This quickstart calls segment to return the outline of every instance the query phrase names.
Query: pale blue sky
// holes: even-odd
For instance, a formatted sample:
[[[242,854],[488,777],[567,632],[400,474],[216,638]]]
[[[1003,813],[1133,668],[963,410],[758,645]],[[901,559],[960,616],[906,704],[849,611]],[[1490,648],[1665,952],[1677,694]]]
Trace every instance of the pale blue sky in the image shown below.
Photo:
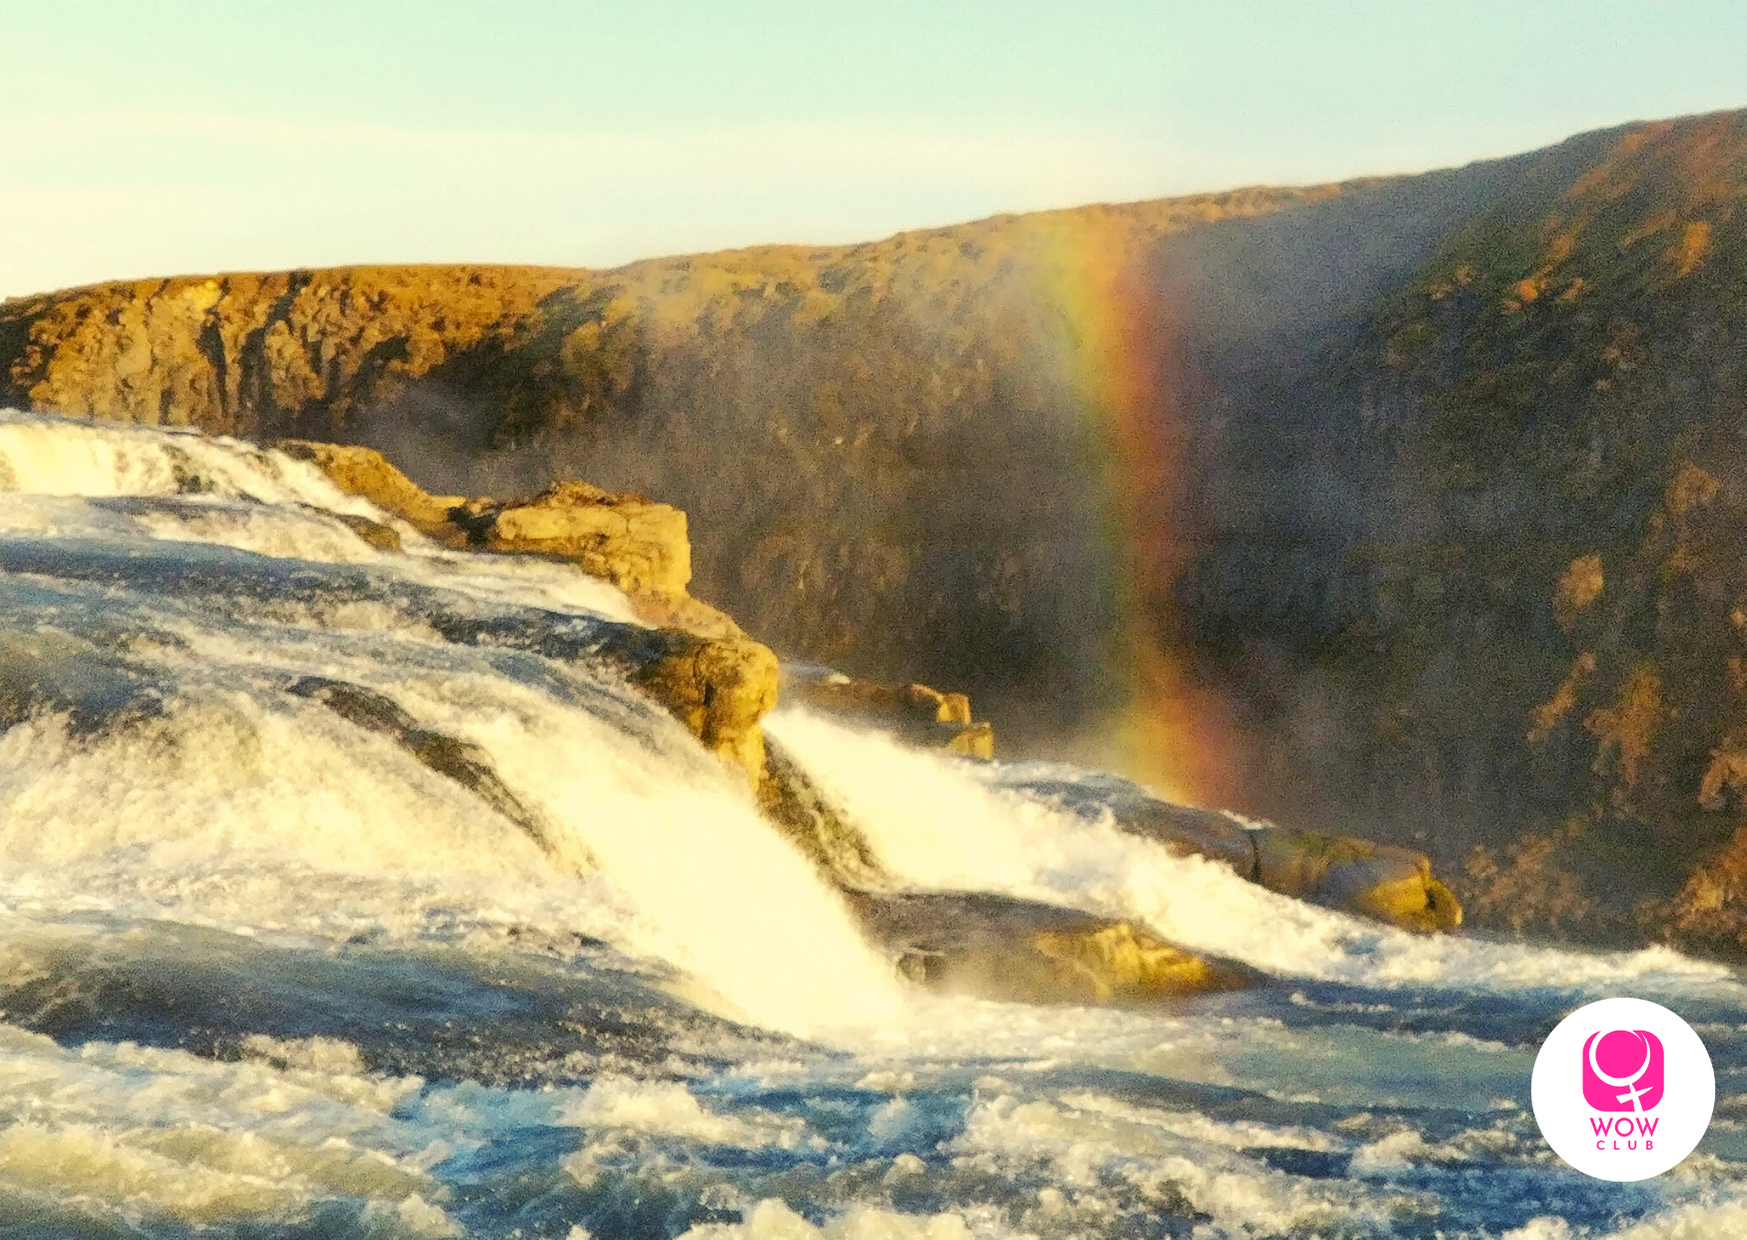
[[[0,296],[114,277],[355,262],[488,261],[610,266],[639,256],[774,241],[849,241],[1013,210],[1430,168],[1519,151],[1621,121],[1747,105],[1747,3],[1574,0],[1073,3],[479,2],[113,3],[0,0]]]

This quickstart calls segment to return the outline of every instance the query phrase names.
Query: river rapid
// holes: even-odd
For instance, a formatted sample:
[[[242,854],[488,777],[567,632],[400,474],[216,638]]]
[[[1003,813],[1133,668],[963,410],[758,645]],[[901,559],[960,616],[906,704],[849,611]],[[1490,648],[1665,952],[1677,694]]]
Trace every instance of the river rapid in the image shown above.
[[[229,439],[0,412],[0,961],[0,1236],[13,1238],[670,1237],[777,1240],[990,1237],[1622,1237],[1669,1240],[1747,1235],[1747,987],[1738,971],[1660,950],[1600,956],[1458,935],[1419,937],[1276,895],[1114,828],[1097,773],[925,753],[796,709],[778,709],[767,727],[910,887],[1007,893],[1133,920],[1167,940],[1248,962],[1263,985],[1139,1010],[1031,1006],[944,997],[908,987],[809,863],[760,817],[749,794],[674,721],[587,654],[591,632],[635,621],[622,594],[564,564],[445,551],[402,526],[403,551],[372,548],[342,518],[393,521],[300,462]],[[1526,1107],[1538,1042],[1574,1006],[1619,993],[1662,1001],[1696,1025],[1718,1070],[1717,1115],[1700,1149],[1665,1177],[1625,1186],[1585,1178],[1553,1158]],[[294,687],[317,676],[386,697],[421,728],[466,742],[543,827],[539,840],[495,805]]]

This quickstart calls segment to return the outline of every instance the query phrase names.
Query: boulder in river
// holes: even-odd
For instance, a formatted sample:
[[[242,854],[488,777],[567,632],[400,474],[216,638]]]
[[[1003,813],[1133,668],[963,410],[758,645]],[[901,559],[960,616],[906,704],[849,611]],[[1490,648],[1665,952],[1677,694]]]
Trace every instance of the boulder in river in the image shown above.
[[[1241,876],[1277,892],[1386,921],[1411,931],[1426,932],[1455,929],[1462,921],[1462,907],[1450,889],[1432,875],[1428,857],[1414,850],[1350,836],[1337,836],[1272,824],[1247,825],[1231,814],[1147,799],[1123,810],[1115,820],[1121,829],[1156,840],[1176,855],[1200,855],[1229,865]]]
[[[1346,836],[1335,836],[1271,825],[1253,832],[1257,858],[1257,880],[1268,889],[1374,917],[1413,931],[1427,932],[1453,929],[1461,924],[1464,911],[1451,890],[1432,875],[1428,857],[1412,849]]]
[[[885,731],[911,744],[987,760],[994,757],[994,731],[989,722],[973,720],[970,702],[964,693],[942,692],[924,684],[902,684],[862,680],[835,672],[785,667],[784,694],[786,700]]]
[[[1113,775],[1088,779],[1020,778],[1007,785],[1050,801],[1070,812],[1094,817],[1109,809],[1119,830],[1155,841],[1175,856],[1196,855],[1225,864],[1242,877],[1279,893],[1375,918],[1415,932],[1447,931],[1461,925],[1464,910],[1452,891],[1432,874],[1429,859],[1419,851],[1350,836],[1337,836],[1269,823],[1253,822],[1230,812],[1173,804],[1150,795],[1143,788]]]
[[[1075,910],[983,892],[885,892],[847,891],[845,895],[869,937],[892,954],[902,975],[933,990],[1001,1001],[1062,1004],[1132,1005],[1252,985],[1258,976],[1241,964],[1199,954],[1161,942],[1130,924]]]

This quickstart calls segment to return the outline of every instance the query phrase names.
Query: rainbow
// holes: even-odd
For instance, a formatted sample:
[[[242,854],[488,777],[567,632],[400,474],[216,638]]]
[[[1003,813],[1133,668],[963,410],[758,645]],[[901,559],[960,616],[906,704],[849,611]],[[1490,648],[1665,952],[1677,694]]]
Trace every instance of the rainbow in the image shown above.
[[[1188,459],[1185,420],[1194,405],[1194,379],[1178,347],[1177,319],[1149,266],[1154,232],[1127,214],[1091,211],[1055,222],[1044,293],[1064,317],[1074,369],[1073,382],[1080,405],[1097,424],[1105,450],[1108,536],[1118,552],[1124,571],[1118,587],[1130,705],[1105,728],[1111,763],[1177,801],[1243,808],[1245,754],[1252,750],[1229,700],[1201,680],[1171,631],[1170,590],[1186,566],[1195,539],[1187,516],[1192,462]]]

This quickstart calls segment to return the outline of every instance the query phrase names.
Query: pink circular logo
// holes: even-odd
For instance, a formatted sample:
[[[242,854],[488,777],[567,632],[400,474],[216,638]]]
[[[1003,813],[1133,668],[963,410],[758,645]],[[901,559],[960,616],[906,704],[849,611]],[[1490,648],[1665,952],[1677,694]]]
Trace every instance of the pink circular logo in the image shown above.
[[[1715,1100],[1714,1073],[1701,1039],[1681,1017],[1660,1005],[1639,999],[1617,998],[1590,1004],[1567,1016],[1546,1039],[1536,1061],[1532,1082],[1532,1101],[1537,1122],[1552,1149],[1572,1167],[1598,1178],[1627,1182],[1661,1174],[1688,1156],[1708,1127]]]

